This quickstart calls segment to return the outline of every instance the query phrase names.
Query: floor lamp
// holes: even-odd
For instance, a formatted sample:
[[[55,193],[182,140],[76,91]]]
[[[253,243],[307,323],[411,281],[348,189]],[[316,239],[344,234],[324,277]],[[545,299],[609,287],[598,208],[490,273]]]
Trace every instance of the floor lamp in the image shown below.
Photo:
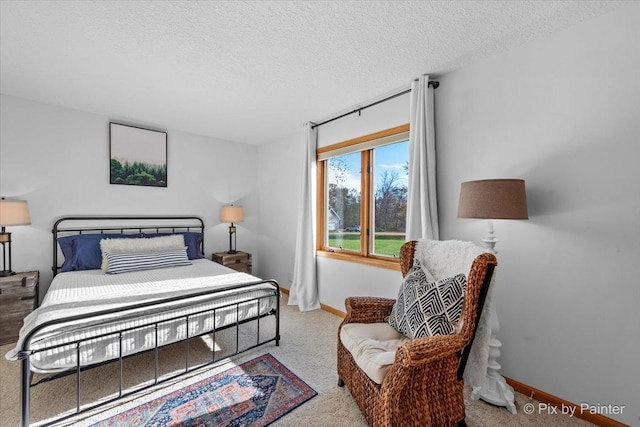
[[[493,179],[476,181],[462,182],[461,187],[458,211],[458,218],[488,219],[488,234],[483,240],[487,248],[496,255],[495,245],[498,241],[494,233],[493,219],[528,219],[528,214],[524,179]],[[481,399],[489,403],[499,406],[505,406],[512,414],[516,414],[515,399],[513,388],[509,386],[499,372],[501,367],[497,360],[500,355],[501,342],[497,338],[499,327],[498,318],[494,303],[490,308],[490,317],[491,333],[486,377],[482,385],[474,388],[471,394],[473,400]]]

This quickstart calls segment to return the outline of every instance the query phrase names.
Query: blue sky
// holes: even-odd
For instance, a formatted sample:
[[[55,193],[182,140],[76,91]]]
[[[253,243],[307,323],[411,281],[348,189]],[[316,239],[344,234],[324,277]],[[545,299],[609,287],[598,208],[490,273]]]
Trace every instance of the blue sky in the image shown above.
[[[374,158],[374,169],[375,173],[374,184],[375,186],[384,172],[385,171],[395,171],[399,176],[398,185],[408,185],[408,177],[403,167],[408,159],[409,153],[409,142],[405,141],[376,148]],[[345,161],[348,171],[345,176],[343,187],[360,189],[360,153],[354,153],[349,155],[341,156]],[[329,182],[335,182],[335,175],[331,169],[329,169]]]

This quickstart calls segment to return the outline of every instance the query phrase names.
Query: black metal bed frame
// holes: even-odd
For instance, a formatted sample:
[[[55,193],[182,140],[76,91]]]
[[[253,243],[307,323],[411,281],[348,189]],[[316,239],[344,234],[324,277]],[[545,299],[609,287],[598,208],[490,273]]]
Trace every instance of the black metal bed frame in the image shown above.
[[[273,341],[279,347],[280,286],[275,280],[261,280],[143,303],[128,305],[122,308],[105,310],[85,315],[76,315],[50,321],[37,326],[25,337],[18,356],[21,362],[21,427],[27,427],[30,421],[30,388],[42,383],[70,375],[76,375],[76,407],[74,412],[61,416],[42,425],[47,426],[60,422],[134,394],[219,362],[225,359]],[[273,294],[255,297],[211,308],[205,308],[192,313],[181,314],[114,331],[36,349],[29,349],[30,338],[43,328],[68,322],[118,313],[124,315],[118,318],[136,317],[134,310],[162,305],[166,303],[184,301],[162,312],[173,311],[194,305],[190,299],[205,297],[198,300],[197,305],[217,299],[216,294],[230,290],[237,290],[267,283],[274,285]],[[197,229],[203,232],[204,224],[201,218],[193,216],[77,216],[61,218],[55,222],[52,230],[53,236],[53,272],[55,277],[59,270],[57,241],[59,233],[101,233],[118,230],[123,234],[127,232],[151,230],[175,233]],[[81,406],[80,373],[115,361],[119,366],[119,386],[117,396],[101,400],[97,403]],[[211,334],[215,343],[215,333],[232,327],[236,327],[235,342],[235,351],[216,361],[215,344],[213,347],[211,360],[194,366],[190,366],[189,339]],[[30,360],[31,355],[61,347],[75,346],[77,366],[48,376],[33,383]],[[154,383],[123,391],[123,360],[129,357],[154,351]],[[119,357],[99,363],[81,366],[80,349],[82,342],[108,337],[118,336]],[[176,374],[158,376],[159,349],[163,347],[185,342],[185,369]],[[123,334],[134,330],[154,327],[155,340],[153,348],[123,356],[122,341]],[[185,320],[186,332],[185,338],[158,346],[158,325],[177,321],[181,319]],[[257,320],[256,344],[239,350],[239,325]],[[193,336],[189,336],[189,318],[210,313],[213,317],[213,327]],[[124,222],[130,225],[116,227],[62,228],[61,224],[67,221]],[[260,342],[260,319],[271,315],[275,316],[275,335]],[[215,316],[218,310],[230,309],[235,306],[236,313],[236,322],[216,328]],[[239,313],[239,305],[255,303],[257,307],[256,316],[240,320]],[[260,315],[260,301],[276,297],[276,308]],[[141,221],[187,221],[183,224],[155,225],[151,226],[130,224]],[[94,325],[112,323],[114,319],[110,318]],[[250,293],[248,289],[241,293]],[[204,244],[201,249],[204,254]]]

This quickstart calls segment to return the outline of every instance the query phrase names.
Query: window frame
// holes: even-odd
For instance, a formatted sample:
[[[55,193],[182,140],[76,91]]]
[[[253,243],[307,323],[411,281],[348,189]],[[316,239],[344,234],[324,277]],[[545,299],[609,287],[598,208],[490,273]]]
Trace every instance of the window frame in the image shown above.
[[[319,256],[381,267],[400,271],[399,257],[395,258],[374,254],[372,224],[374,224],[373,211],[371,202],[374,192],[372,175],[372,161],[373,149],[378,147],[409,139],[409,123],[324,147],[318,148],[316,152],[317,185],[316,240],[316,254]],[[325,246],[325,236],[327,223],[326,219],[328,203],[328,196],[326,192],[328,175],[326,166],[328,158],[359,151],[361,155],[361,165],[362,169],[361,178],[360,223],[360,251],[347,250]]]

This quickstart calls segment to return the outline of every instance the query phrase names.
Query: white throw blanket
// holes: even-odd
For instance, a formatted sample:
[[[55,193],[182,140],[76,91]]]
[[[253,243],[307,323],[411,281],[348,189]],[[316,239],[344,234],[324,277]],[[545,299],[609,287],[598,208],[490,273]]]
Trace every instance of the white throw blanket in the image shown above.
[[[471,242],[451,240],[447,241],[439,241],[423,239],[418,241],[415,250],[415,256],[420,262],[423,267],[427,268],[436,280],[451,277],[462,272],[467,276],[470,271],[473,261],[478,255],[490,251]],[[489,343],[491,334],[490,317],[490,308],[493,303],[493,284],[495,276],[495,271],[493,276],[478,325],[475,338],[473,342],[463,377],[466,384],[472,387],[481,386],[486,374],[489,351]]]

